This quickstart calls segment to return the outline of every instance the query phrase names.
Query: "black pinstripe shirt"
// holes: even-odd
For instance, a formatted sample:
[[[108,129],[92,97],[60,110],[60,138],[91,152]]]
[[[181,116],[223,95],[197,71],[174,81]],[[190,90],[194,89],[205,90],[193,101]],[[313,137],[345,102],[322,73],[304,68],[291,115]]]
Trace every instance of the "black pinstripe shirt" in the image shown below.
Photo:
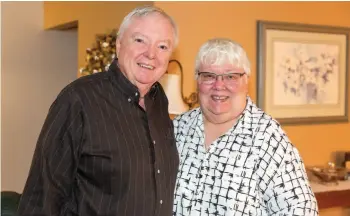
[[[88,216],[163,216],[172,215],[173,195],[178,165],[178,157],[173,132],[173,126],[168,113],[168,101],[162,88],[157,82],[145,96],[146,112],[138,105],[139,93],[136,87],[129,82],[116,65],[115,60],[107,72],[98,73],[78,79],[66,87],[51,106],[38,140],[30,171],[23,193],[18,211],[19,215],[32,215],[69,216],[73,215]]]

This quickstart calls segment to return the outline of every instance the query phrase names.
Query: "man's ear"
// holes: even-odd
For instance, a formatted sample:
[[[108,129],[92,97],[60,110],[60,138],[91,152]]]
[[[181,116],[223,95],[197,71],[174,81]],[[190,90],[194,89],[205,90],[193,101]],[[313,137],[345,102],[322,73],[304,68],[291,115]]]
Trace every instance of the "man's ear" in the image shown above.
[[[119,39],[116,39],[116,53],[117,59],[119,56],[119,52],[121,44]]]

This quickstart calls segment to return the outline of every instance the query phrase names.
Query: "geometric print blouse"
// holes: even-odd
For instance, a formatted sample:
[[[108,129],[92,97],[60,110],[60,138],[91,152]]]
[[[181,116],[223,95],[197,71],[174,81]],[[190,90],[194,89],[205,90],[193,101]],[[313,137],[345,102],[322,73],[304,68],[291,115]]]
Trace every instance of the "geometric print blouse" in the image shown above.
[[[178,116],[174,120],[175,136],[180,159],[174,198],[173,215],[180,216],[268,216],[314,216],[318,215],[318,209],[317,202],[309,184],[303,162],[297,150],[290,141],[280,125],[275,120],[260,109],[247,96],[247,105],[240,118],[232,128],[213,142],[207,151],[204,146],[204,129],[201,109],[197,108]]]

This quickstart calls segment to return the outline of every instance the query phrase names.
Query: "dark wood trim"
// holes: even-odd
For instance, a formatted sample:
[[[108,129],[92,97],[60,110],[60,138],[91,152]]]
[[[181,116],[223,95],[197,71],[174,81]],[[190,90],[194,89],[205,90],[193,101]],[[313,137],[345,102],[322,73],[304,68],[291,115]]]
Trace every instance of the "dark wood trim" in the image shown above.
[[[319,209],[331,208],[338,207],[350,207],[350,188],[349,190],[333,191],[325,192],[321,192],[315,193],[315,194],[318,204]]]

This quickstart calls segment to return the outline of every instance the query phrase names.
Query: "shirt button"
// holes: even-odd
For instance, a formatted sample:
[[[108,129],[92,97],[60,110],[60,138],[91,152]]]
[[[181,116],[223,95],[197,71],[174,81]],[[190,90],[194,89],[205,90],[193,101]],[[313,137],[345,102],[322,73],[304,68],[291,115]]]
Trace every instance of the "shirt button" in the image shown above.
[[[138,96],[138,93],[136,91],[135,96]]]
[[[154,139],[153,142],[154,146],[156,143]]]
[[[131,98],[128,98],[128,102],[131,102]]]
[[[160,172],[159,168],[157,171],[158,175]]]
[[[160,204],[164,203],[162,202],[164,201],[160,200]]]

